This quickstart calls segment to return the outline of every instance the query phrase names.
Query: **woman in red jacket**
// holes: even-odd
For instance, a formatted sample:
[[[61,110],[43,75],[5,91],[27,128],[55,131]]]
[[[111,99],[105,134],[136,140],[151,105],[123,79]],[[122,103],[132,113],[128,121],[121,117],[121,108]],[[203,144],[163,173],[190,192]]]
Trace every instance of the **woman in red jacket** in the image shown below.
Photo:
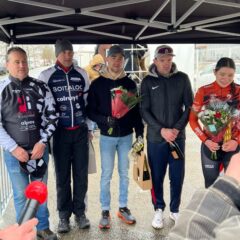
[[[196,94],[190,115],[190,120],[189,118],[190,126],[202,142],[201,149],[201,157],[203,173],[205,181],[205,188],[209,187],[215,181],[219,174],[219,168],[222,163],[225,169],[226,169],[232,155],[239,151],[240,135],[239,113],[240,107],[240,85],[234,84],[234,76],[236,68],[234,61],[230,58],[223,57],[217,63],[214,72],[216,80],[212,83],[199,88]],[[214,116],[218,122],[218,120],[224,122],[219,125],[213,123],[209,123],[209,119],[206,119],[207,112],[213,106],[214,106],[216,110]],[[203,129],[200,125],[200,119],[204,122]],[[228,112],[229,116],[225,117],[222,114]],[[205,121],[203,117],[205,117]],[[208,124],[206,124],[207,120]]]

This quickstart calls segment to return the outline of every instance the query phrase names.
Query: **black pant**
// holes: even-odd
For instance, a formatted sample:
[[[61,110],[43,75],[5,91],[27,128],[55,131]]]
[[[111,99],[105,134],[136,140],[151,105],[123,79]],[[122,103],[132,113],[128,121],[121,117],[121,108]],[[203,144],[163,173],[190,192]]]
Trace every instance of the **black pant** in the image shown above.
[[[88,186],[88,161],[89,157],[88,152],[88,129],[86,124],[82,124],[79,129],[73,130],[68,130],[58,127],[54,134],[53,139],[53,152],[55,167],[56,174],[57,196],[57,208],[59,212],[59,218],[69,218],[73,212],[77,216],[81,216],[85,211],[85,205],[84,201]],[[73,184],[73,194],[71,188],[71,170],[72,168]]]
[[[233,152],[229,152],[219,151],[216,160],[212,160],[211,157],[212,153],[211,152],[204,143],[202,143],[201,148],[201,157],[202,167],[205,183],[205,188],[207,188],[212,185],[219,175],[219,170],[220,164],[223,164],[225,171],[227,167],[232,156],[237,153],[239,152],[239,147],[234,151]]]
[[[181,200],[181,195],[184,177],[185,171],[185,160],[183,159],[175,160],[171,154],[169,146],[167,142],[153,143],[148,141],[147,151],[148,153],[148,158],[152,176],[152,181],[153,187],[151,192],[152,196],[152,200],[155,210],[159,208],[164,210],[166,205],[164,199],[164,193],[163,188],[164,180],[167,168],[168,165],[169,167],[170,193],[170,212],[178,212]],[[180,139],[176,141],[184,154],[185,151],[185,139]]]

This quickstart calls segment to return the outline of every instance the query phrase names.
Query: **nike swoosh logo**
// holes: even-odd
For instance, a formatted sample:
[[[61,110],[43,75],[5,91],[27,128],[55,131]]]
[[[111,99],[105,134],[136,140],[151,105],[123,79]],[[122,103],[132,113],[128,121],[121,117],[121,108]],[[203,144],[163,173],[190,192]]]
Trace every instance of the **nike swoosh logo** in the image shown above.
[[[153,89],[151,90],[154,90],[160,86],[155,86],[151,88]]]

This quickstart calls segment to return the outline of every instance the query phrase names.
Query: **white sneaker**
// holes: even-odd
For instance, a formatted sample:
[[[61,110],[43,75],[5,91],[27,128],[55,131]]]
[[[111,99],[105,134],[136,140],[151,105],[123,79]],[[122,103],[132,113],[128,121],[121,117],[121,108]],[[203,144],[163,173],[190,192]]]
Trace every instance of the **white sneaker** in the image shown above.
[[[176,213],[172,212],[170,212],[170,216],[169,217],[176,223],[179,217],[179,213],[174,212]]]
[[[152,221],[152,227],[156,229],[160,229],[163,228],[163,213],[162,209],[156,209],[153,220]]]

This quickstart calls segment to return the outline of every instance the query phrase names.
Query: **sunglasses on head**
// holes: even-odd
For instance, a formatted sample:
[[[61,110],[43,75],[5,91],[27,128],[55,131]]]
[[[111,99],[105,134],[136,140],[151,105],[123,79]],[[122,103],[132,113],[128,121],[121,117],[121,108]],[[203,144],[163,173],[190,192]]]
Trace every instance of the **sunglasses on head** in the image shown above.
[[[168,47],[163,47],[165,48],[161,48],[158,50],[158,54],[172,54],[173,52],[173,50],[172,49]]]

